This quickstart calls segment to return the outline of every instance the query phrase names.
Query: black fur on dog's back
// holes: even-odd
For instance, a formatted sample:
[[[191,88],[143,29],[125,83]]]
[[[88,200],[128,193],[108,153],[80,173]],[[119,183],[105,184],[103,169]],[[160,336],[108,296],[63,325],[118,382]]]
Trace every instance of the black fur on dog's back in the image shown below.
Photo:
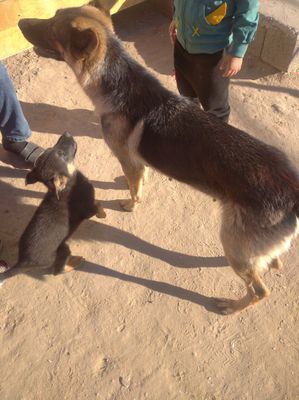
[[[100,90],[107,95],[115,108],[126,116],[132,127],[141,119],[144,123],[143,132],[138,150],[143,159],[150,165],[167,175],[197,188],[222,200],[229,200],[241,207],[248,208],[255,214],[262,226],[276,224],[287,214],[295,210],[298,215],[299,191],[299,176],[284,153],[272,146],[266,144],[244,132],[219,120],[213,115],[202,111],[199,106],[193,101],[173,93],[161,85],[159,81],[124,51],[121,43],[115,38],[111,38],[107,45],[108,49],[105,61],[102,68],[101,86]],[[141,99],[136,103],[136,98]]]

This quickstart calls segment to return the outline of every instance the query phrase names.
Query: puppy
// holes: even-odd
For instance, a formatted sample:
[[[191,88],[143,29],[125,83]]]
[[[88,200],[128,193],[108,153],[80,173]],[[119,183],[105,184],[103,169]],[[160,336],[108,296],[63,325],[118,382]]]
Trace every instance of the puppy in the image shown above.
[[[260,275],[264,269],[281,267],[280,255],[288,249],[292,239],[297,235],[297,218],[299,214],[299,179],[296,171],[282,152],[219,120],[214,116],[204,112],[193,102],[168,90],[142,66],[129,55],[121,42],[114,33],[109,13],[97,0],[90,5],[58,10],[54,17],[46,20],[34,19],[21,19],[19,25],[25,37],[45,55],[66,61],[72,69],[81,85],[94,104],[100,116],[104,140],[120,162],[129,184],[131,199],[122,206],[131,212],[140,201],[146,166],[150,166],[165,174],[206,193],[219,200],[223,209],[221,228],[221,239],[225,254],[235,272],[244,280],[248,292],[241,300],[217,299],[215,303],[220,313],[228,314],[245,308],[268,296],[269,292]]]
[[[95,201],[95,194],[93,186],[81,172],[75,169],[73,162],[77,148],[76,142],[69,133],[64,133],[54,147],[48,149],[37,159],[33,169],[26,175],[26,184],[41,182],[49,189],[46,195],[34,214],[29,224],[22,235],[19,242],[19,254],[17,264],[11,268],[3,266],[1,271],[10,276],[19,273],[40,273],[51,272],[55,274],[62,272],[68,272],[80,265],[82,257],[73,256],[66,241],[83,221],[95,215],[99,218],[105,218],[105,213],[100,203]]]

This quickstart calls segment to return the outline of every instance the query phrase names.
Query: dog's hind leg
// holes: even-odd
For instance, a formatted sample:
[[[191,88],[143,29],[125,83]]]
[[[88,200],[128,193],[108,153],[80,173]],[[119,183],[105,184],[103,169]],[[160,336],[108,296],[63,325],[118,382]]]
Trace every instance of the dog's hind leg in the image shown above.
[[[53,269],[53,274],[56,275],[64,271],[65,265],[71,254],[71,252],[69,247],[64,241],[58,248],[57,250],[56,257],[55,261],[52,267]]]
[[[64,242],[58,247],[55,261],[52,267],[54,275],[65,272],[70,272],[78,267],[83,260],[83,257],[77,256],[72,256],[71,253],[69,246]]]
[[[224,299],[216,299],[216,306],[219,312],[226,315],[231,314],[235,312],[240,311],[258,302],[269,295],[271,293],[262,280],[257,270],[259,268],[248,269],[242,270],[233,266],[234,271],[245,281],[247,289],[247,294],[242,298],[238,300]]]

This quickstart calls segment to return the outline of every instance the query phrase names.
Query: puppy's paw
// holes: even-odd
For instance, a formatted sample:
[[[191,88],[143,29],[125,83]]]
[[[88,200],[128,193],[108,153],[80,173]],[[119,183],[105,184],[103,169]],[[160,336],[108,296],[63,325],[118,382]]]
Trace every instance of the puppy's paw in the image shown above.
[[[84,260],[84,258],[80,256],[70,256],[67,261],[66,266],[65,264],[63,272],[67,273],[72,271],[80,266],[80,265]]]
[[[106,213],[103,208],[100,202],[96,202],[96,207],[97,211],[96,213],[96,217],[101,219],[106,218]]]
[[[135,211],[134,210],[136,206],[136,202],[135,202],[131,199],[127,200],[120,201],[120,205],[123,210],[129,212]]]

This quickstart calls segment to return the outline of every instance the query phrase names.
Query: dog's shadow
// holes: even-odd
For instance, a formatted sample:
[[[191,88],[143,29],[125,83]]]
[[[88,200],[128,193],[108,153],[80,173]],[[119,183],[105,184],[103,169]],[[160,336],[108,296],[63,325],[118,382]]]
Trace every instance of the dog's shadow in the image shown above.
[[[225,267],[229,265],[225,257],[221,256],[213,257],[204,257],[189,255],[176,251],[165,249],[155,244],[150,243],[143,239],[123,230],[114,227],[94,220],[90,220],[83,223],[73,237],[76,238],[87,241],[111,242],[121,246],[140,253],[152,258],[160,260],[174,267],[181,268],[212,268]]]
[[[140,253],[152,258],[160,260],[175,267],[182,268],[194,268],[205,267],[210,268],[223,267],[229,265],[224,257],[200,257],[186,254],[176,251],[168,250],[149,242],[130,233],[109,225],[93,220],[89,220],[82,223],[73,238],[90,242],[94,241],[114,243],[121,246]],[[43,193],[31,190],[23,189],[19,189],[5,182],[0,181],[0,191],[1,195],[0,204],[1,225],[0,229],[1,235],[5,247],[5,242],[15,245],[37,207],[23,203],[21,199],[31,197],[38,199],[43,198]],[[108,276],[141,285],[155,291],[177,297],[201,305],[210,311],[218,312],[214,306],[214,300],[198,293],[163,282],[152,281],[144,278],[131,276],[90,262],[85,262],[80,269],[85,272]],[[12,169],[7,167],[0,167],[0,177],[9,175],[12,178],[22,178],[25,171]],[[16,249],[5,249],[12,253],[16,254]],[[40,275],[29,274],[37,279],[41,279]]]
[[[140,285],[145,287],[153,291],[168,295],[174,297],[191,302],[195,304],[204,307],[208,311],[210,311],[219,314],[219,312],[215,304],[215,299],[190,290],[175,286],[164,282],[156,281],[134,276],[113,270],[109,268],[90,262],[85,261],[77,270],[84,272],[98,275],[105,276]]]

